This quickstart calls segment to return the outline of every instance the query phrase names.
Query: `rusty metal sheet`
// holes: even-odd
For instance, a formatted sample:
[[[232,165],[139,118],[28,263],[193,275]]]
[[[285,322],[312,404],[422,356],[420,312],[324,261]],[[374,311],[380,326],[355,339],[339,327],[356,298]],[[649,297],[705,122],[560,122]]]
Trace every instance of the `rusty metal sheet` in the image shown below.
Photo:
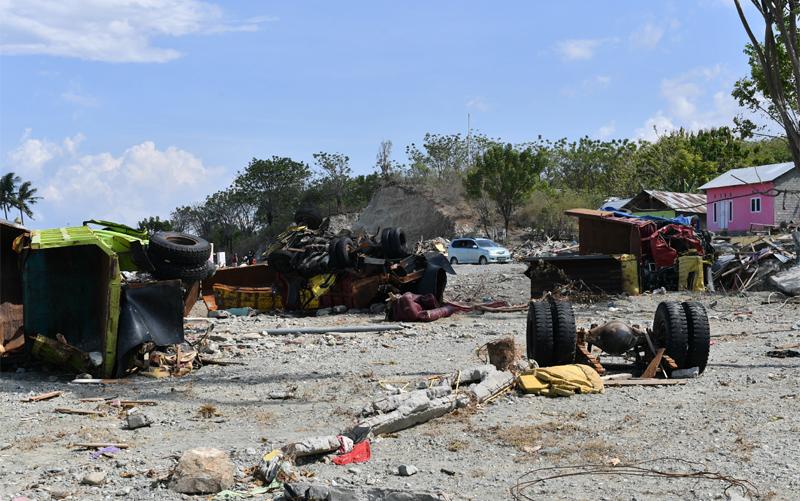
[[[241,287],[267,287],[272,286],[275,281],[276,273],[265,264],[259,264],[246,266],[220,268],[210,277],[202,281],[202,296],[213,296],[213,284],[219,284]]]
[[[607,255],[600,255],[558,256],[534,258],[530,259],[529,269],[526,273],[531,280],[531,298],[541,297],[545,292],[555,290],[563,282],[557,273],[552,273],[552,267],[560,271],[569,281],[580,281],[594,291],[610,294],[619,294],[625,292],[622,265],[619,260]]]

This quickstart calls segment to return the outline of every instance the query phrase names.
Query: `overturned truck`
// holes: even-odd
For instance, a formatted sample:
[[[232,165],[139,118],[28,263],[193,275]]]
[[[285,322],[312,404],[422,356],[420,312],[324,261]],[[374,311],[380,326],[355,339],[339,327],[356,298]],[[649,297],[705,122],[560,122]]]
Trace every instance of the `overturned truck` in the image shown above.
[[[307,211],[297,211],[294,224],[276,238],[263,254],[264,264],[220,270],[215,276],[203,282],[203,297],[210,310],[248,307],[258,310],[315,310],[337,306],[352,309],[363,309],[386,300],[390,295],[411,292],[417,294],[433,294],[438,301],[442,301],[448,273],[455,274],[446,258],[438,252],[412,253],[407,249],[405,233],[399,228],[385,228],[374,235],[346,230],[335,233],[328,230],[328,219],[322,219]]]
[[[148,237],[147,233],[117,223],[91,220],[81,226],[30,231],[6,223],[2,224],[3,283],[9,292],[3,303],[12,301],[22,313],[18,330],[24,331],[24,339],[14,345],[14,351],[2,355],[16,355],[20,362],[32,358],[42,363],[104,378],[122,376],[147,364],[148,355],[156,348],[179,345],[184,342],[183,318],[185,310],[196,301],[200,281],[214,273],[214,265],[209,262],[210,244],[195,236],[172,232],[160,232]]]

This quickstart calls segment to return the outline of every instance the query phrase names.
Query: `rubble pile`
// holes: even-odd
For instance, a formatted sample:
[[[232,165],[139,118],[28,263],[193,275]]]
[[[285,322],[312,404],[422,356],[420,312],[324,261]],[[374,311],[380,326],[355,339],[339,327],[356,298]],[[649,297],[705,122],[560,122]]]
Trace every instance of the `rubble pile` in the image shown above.
[[[734,237],[721,237],[714,240],[713,245],[718,256],[712,268],[715,287],[721,291],[735,291],[739,292],[765,290],[773,290],[789,295],[800,295],[800,263],[798,259],[798,231],[792,234]]]
[[[553,256],[577,252],[578,248],[578,243],[572,240],[555,240],[548,236],[545,240],[538,240],[528,239],[510,249],[513,261],[521,262],[528,258],[534,257]]]
[[[447,253],[448,246],[450,245],[450,240],[440,237],[430,239],[428,240],[420,240],[416,242],[414,253],[419,254],[423,254],[429,252],[438,252],[443,254]]]

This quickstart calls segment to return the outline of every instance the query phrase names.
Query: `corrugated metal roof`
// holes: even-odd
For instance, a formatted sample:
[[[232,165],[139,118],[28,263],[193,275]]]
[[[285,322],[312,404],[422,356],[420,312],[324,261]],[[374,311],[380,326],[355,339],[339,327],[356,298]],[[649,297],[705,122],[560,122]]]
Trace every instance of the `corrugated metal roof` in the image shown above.
[[[716,178],[701,186],[699,189],[704,190],[715,188],[741,185],[772,181],[790,171],[795,165],[791,162],[743,168],[729,170]]]
[[[610,197],[603,202],[598,210],[603,210],[608,208],[612,208],[616,210],[620,209],[622,207],[629,202],[632,198],[626,198]]]
[[[706,201],[706,194],[699,194],[659,191],[653,190],[644,190],[647,194],[663,203],[668,207],[679,212],[686,212],[704,214],[707,212]]]

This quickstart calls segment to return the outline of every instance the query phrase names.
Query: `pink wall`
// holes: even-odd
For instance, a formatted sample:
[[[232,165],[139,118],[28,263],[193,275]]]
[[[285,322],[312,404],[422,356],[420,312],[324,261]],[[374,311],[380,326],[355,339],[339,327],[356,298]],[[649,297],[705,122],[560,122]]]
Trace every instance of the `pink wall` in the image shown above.
[[[775,216],[774,211],[774,198],[756,193],[770,190],[773,186],[772,181],[759,184],[706,189],[707,203],[707,228],[711,231],[720,231],[723,227],[722,221],[723,211],[722,204],[726,204],[728,199],[732,204],[732,216],[727,226],[728,231],[749,231],[751,223],[774,225]],[[751,200],[755,197],[761,197],[761,211],[757,213],[751,212]],[[717,209],[717,221],[714,220],[714,202],[719,202]]]

